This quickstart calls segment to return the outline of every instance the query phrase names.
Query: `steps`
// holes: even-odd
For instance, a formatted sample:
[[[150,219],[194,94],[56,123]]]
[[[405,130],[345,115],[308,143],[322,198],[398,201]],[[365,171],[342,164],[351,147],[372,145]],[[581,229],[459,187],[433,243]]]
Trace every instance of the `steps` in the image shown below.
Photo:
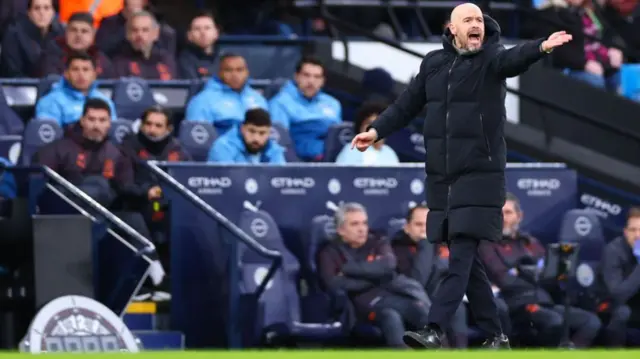
[[[184,344],[185,340],[184,335],[180,332],[168,330],[168,310],[163,310],[163,305],[152,302],[134,302],[129,305],[123,318],[124,322],[131,331],[135,335],[139,338],[143,346],[144,350],[184,350]]]

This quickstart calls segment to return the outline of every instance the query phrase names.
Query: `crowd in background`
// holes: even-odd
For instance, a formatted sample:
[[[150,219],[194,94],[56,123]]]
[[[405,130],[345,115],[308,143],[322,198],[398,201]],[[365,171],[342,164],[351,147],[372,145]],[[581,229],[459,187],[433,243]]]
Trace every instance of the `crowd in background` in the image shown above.
[[[242,17],[233,9],[218,9],[228,17],[221,21],[208,11],[191,17],[187,31],[177,30],[158,16],[145,0],[103,1],[98,9],[73,9],[61,0],[57,13],[52,0],[17,0],[0,3],[0,77],[13,78],[61,76],[48,93],[37,101],[34,120],[52,120],[65,130],[65,136],[40,150],[34,158],[35,163],[47,165],[109,209],[113,210],[146,237],[165,244],[162,192],[157,182],[142,169],[140,162],[152,159],[166,161],[187,161],[193,158],[175,137],[173,117],[164,108],[152,107],[140,114],[141,128],[118,145],[108,140],[110,123],[119,118],[114,102],[97,89],[97,79],[128,77],[159,80],[208,78],[202,88],[186,105],[185,120],[211,124],[219,136],[209,150],[207,161],[219,163],[278,164],[295,161],[325,162],[325,137],[331,127],[344,121],[341,103],[322,90],[326,79],[325,66],[315,58],[303,57],[289,80],[269,99],[249,85],[250,69],[241,54],[217,53],[215,44],[221,33],[220,21],[227,33],[321,35],[330,30],[320,18],[298,21],[285,6],[275,8],[271,18],[253,22],[255,7]],[[318,266],[322,282],[328,291],[341,290],[348,292],[358,316],[379,325],[389,346],[401,346],[405,326],[423,327],[429,300],[447,267],[447,248],[426,242],[426,206],[416,206],[407,215],[405,228],[390,242],[370,240],[365,208],[356,204],[342,207],[336,215],[339,241],[333,241],[320,251]],[[540,15],[551,22],[543,26],[524,22],[522,35],[541,37],[559,29],[574,33],[574,42],[554,52],[552,65],[578,79],[617,93],[620,84],[619,71],[623,64],[637,59],[632,49],[640,47],[640,9],[636,0],[613,0],[596,3],[586,0],[547,0],[538,5]],[[544,248],[532,237],[518,230],[523,215],[517,198],[510,196],[503,209],[503,240],[481,249],[500,307],[504,327],[532,325],[538,345],[557,346],[564,322],[563,309],[552,288],[544,288],[521,265],[528,264],[544,265]],[[626,327],[640,323],[640,213],[632,209],[623,236],[609,243],[603,257],[602,285],[598,308],[570,307],[571,346],[586,347],[599,342],[613,346],[624,346]],[[416,38],[414,21],[408,12],[400,33],[390,25],[383,10],[357,9],[357,14],[343,9],[343,16],[380,35],[406,39]],[[400,163],[394,150],[380,141],[363,153],[343,147],[334,162],[346,165],[392,165]],[[364,131],[389,103],[380,100],[364,102],[352,118],[354,132]],[[449,346],[466,347],[467,317],[463,303],[448,334]],[[288,131],[293,142],[292,155],[271,137],[273,125]],[[399,295],[378,284],[387,277],[412,295]],[[155,281],[146,297],[163,297],[158,286],[162,281]],[[440,28],[447,18],[436,12],[429,20]],[[10,198],[10,177],[5,176],[1,196]]]

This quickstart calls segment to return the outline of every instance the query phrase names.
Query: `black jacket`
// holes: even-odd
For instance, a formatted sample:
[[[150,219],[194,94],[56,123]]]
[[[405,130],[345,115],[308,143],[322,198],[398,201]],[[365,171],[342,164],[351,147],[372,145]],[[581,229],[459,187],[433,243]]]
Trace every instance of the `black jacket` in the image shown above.
[[[395,234],[391,241],[391,245],[397,260],[397,272],[414,279],[424,287],[429,295],[433,295],[435,289],[440,279],[436,263],[437,258],[436,245],[424,240],[417,242],[414,241],[402,230]]]
[[[198,79],[210,77],[215,74],[216,64],[216,53],[209,54],[205,53],[202,49],[193,44],[188,44],[180,53],[177,60],[179,74],[182,79]]]
[[[520,75],[544,55],[540,49],[543,39],[523,43],[507,50],[500,43],[500,28],[494,20],[485,15],[485,42],[481,50],[471,54],[461,55],[452,44],[452,38],[448,29],[443,36],[443,49],[430,52],[423,60],[418,74],[399,97],[371,126],[377,130],[379,137],[383,138],[408,125],[426,105],[426,117],[423,131],[426,151],[427,199],[430,209],[428,221],[428,237],[430,241],[439,242],[449,237],[464,236],[485,240],[496,240],[500,238],[502,225],[501,209],[505,200],[505,181],[506,147],[504,137],[506,78]]]
[[[368,318],[376,303],[384,296],[395,295],[411,298],[430,306],[430,302],[423,288],[415,281],[403,275],[395,274],[396,259],[388,242],[371,238],[363,246],[357,249],[350,248],[340,239],[330,241],[320,248],[317,257],[317,265],[321,283],[325,290],[333,295],[344,293],[350,298],[354,305],[357,313],[361,318]]]
[[[178,140],[173,136],[169,136],[162,140],[154,142],[149,139],[140,131],[136,134],[131,134],[126,137],[121,144],[121,148],[123,152],[129,159],[133,165],[135,177],[135,183],[141,188],[141,193],[145,196],[151,187],[159,184],[159,182],[148,168],[144,168],[143,161],[151,160],[172,162],[185,161],[191,161],[190,155],[184,151]]]
[[[607,244],[604,250],[600,265],[600,276],[601,284],[605,292],[605,297],[610,299],[616,305],[622,305],[628,303],[632,298],[637,299],[640,303],[640,265],[634,256],[632,249],[623,237],[619,237]]]
[[[2,43],[2,51],[0,54],[0,76],[9,78],[30,77],[38,63],[43,50],[48,44],[53,42],[56,37],[62,35],[64,31],[63,27],[54,19],[47,34],[43,36],[40,31],[25,14],[20,14],[16,20],[9,26],[3,36]]]

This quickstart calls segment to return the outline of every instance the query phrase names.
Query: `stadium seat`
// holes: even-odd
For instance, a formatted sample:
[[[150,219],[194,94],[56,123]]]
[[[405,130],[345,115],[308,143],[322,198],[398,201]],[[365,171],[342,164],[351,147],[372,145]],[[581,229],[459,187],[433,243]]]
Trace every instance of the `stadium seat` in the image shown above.
[[[8,159],[14,164],[18,164],[20,156],[21,149],[22,143],[22,136],[14,135],[8,135],[6,136],[0,136],[0,157]]]
[[[295,146],[289,134],[288,130],[281,125],[277,123],[272,123],[270,138],[279,144],[286,149],[285,158],[287,162],[299,162],[299,158],[297,156],[295,152]]]
[[[118,144],[122,143],[123,139],[128,135],[133,132],[133,122],[129,120],[123,119],[119,119],[112,122],[111,127],[109,132],[109,136],[111,140]]]
[[[640,101],[640,64],[623,64],[620,70],[621,87],[623,95],[628,98],[636,101]]]
[[[9,105],[6,98],[2,87],[0,87],[0,135],[22,135],[25,127],[22,120]]]
[[[180,126],[179,139],[183,147],[192,157],[194,161],[207,161],[209,151],[214,141],[217,137],[217,132],[210,122],[188,121],[182,121]]]
[[[301,57],[301,44],[295,44],[288,45],[284,44],[271,45],[263,44],[228,44],[222,42],[218,44],[218,51],[220,54],[229,53],[237,54],[244,57],[251,72],[251,77],[262,79],[290,78],[295,71],[296,66]],[[264,60],[269,58],[269,62]]]
[[[585,261],[598,261],[606,243],[603,233],[603,229],[599,218],[595,212],[587,209],[574,209],[569,211],[564,215],[559,234],[559,242],[579,243],[580,260]]]
[[[123,118],[131,120],[135,120],[139,118],[146,109],[156,104],[151,90],[145,80],[137,78],[122,78],[114,85],[112,97],[119,118]]]
[[[32,156],[37,152],[39,148],[60,138],[63,136],[63,131],[56,120],[48,119],[32,119],[27,123],[23,139],[21,157],[21,165],[29,165],[31,162]]]
[[[283,257],[283,265],[277,272],[258,301],[263,309],[257,312],[263,313],[262,318],[256,318],[260,324],[264,337],[277,342],[281,338],[294,338],[314,341],[343,336],[341,323],[303,323],[301,319],[300,298],[297,289],[300,267],[299,263],[293,255],[286,247],[276,223],[270,215],[262,210],[245,210],[240,216],[239,227],[254,238],[262,245],[270,249],[279,251]],[[254,292],[258,288],[268,271],[271,260],[260,257],[245,245],[240,245],[239,253],[241,266],[241,291],[246,294]]]
[[[49,75],[46,77],[41,79],[37,86],[37,100],[49,93],[54,84],[58,82],[62,77],[62,76],[55,74],[51,74],[53,75]]]
[[[325,142],[324,162],[335,162],[338,155],[344,146],[351,141],[354,135],[353,130],[353,123],[349,122],[344,122],[339,124],[334,125],[329,128]]]
[[[389,225],[387,231],[387,235],[389,238],[393,238],[397,232],[403,230],[406,220],[403,218],[391,218],[393,219],[389,220]]]

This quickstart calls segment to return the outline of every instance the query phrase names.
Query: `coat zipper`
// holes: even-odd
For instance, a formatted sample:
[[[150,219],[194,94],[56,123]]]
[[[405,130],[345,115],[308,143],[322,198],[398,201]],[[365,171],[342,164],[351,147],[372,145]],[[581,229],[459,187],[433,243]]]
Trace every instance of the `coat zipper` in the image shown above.
[[[453,69],[457,61],[458,56],[456,56],[449,70],[448,75],[447,97],[446,106],[447,104],[447,109],[445,121],[445,175],[449,176],[449,119],[450,115],[449,110],[449,91],[451,86],[451,82],[450,77]],[[448,214],[450,205],[451,197],[451,187],[450,183],[447,187],[447,206],[446,211]]]
[[[483,120],[483,116],[484,115],[480,114],[480,122],[482,131],[483,139],[484,139],[485,145],[487,152],[488,160],[490,161],[492,160],[488,138],[486,134],[486,133]]]

